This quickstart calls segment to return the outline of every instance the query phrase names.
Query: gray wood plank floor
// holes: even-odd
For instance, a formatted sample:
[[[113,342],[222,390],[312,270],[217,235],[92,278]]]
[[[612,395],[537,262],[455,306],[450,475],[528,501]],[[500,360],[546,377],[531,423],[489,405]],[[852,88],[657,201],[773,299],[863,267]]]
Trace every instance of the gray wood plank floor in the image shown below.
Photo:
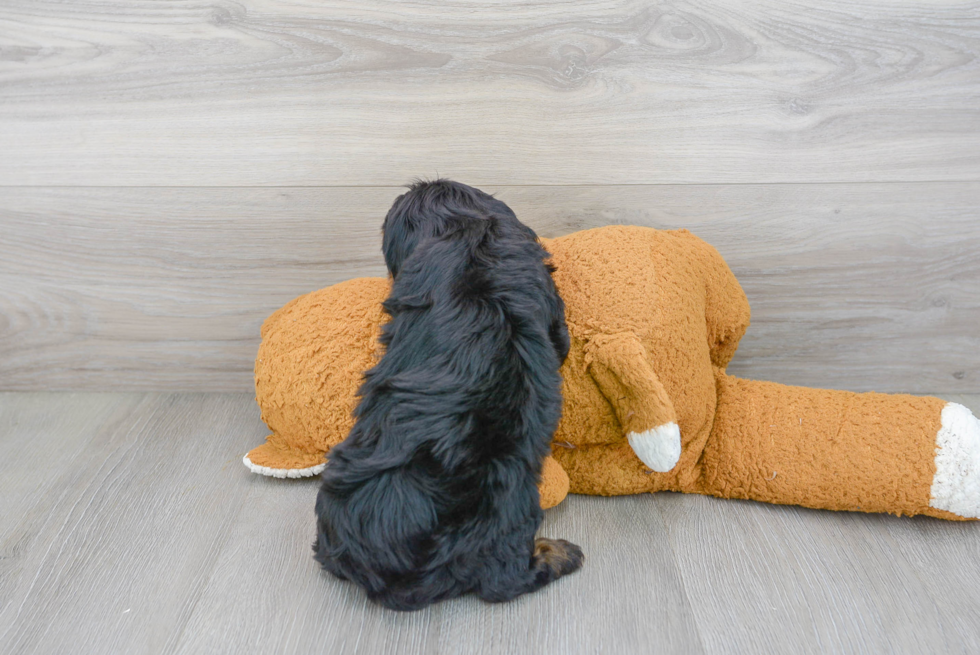
[[[316,481],[276,481],[248,474],[239,456],[266,436],[253,400],[248,394],[0,393],[0,651],[7,653],[477,653],[879,653],[976,653],[980,648],[980,524],[816,511],[669,493],[619,498],[573,497],[547,514],[542,533],[579,542],[589,557],[583,570],[538,593],[505,605],[489,605],[468,597],[409,614],[389,612],[367,602],[362,592],[317,570],[310,551]],[[946,397],[980,411],[980,395]]]

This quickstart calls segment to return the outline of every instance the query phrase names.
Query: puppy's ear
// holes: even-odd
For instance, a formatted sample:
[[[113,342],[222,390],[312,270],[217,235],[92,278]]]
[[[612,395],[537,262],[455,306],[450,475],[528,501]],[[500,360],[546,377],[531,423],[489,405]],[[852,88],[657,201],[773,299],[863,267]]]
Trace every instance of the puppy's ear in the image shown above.
[[[382,250],[388,270],[392,277],[396,277],[401,269],[404,261],[415,248],[417,237],[409,224],[410,220],[410,213],[406,205],[410,204],[407,192],[397,198],[385,217],[382,228],[383,236]]]
[[[444,229],[445,215],[453,213],[445,205],[445,198],[431,192],[431,184],[418,182],[412,185],[409,191],[396,199],[387,214],[382,226],[383,236],[382,248],[388,270],[392,277],[397,277],[404,268],[406,261],[415,251],[422,239],[441,233]]]

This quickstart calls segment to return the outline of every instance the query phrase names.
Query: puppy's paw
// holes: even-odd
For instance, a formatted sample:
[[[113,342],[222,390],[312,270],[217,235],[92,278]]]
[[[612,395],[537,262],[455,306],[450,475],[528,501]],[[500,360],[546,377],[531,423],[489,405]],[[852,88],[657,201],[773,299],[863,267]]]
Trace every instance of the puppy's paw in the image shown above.
[[[580,568],[584,562],[585,557],[582,549],[578,546],[565,540],[559,539],[555,540],[543,538],[536,538],[532,563],[536,567],[543,567],[550,571],[553,579],[573,572]]]
[[[681,441],[678,423],[670,422],[640,433],[630,432],[627,436],[630,446],[639,459],[652,470],[658,472],[667,472],[674,468],[679,460],[681,452]]]

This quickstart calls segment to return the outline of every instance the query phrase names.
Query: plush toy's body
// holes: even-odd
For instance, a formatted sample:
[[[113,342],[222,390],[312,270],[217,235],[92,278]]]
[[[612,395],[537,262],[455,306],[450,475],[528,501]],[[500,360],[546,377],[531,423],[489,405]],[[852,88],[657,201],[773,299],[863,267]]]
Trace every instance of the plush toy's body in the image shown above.
[[[956,519],[980,517],[980,423],[966,408],[934,398],[809,389],[729,377],[724,371],[748,325],[749,305],[736,279],[715,249],[686,232],[633,227],[606,227],[544,241],[557,268],[554,278],[565,303],[572,349],[563,367],[565,405],[541,485],[543,506],[557,504],[566,492],[611,495],[669,490],[828,509],[917,514]],[[303,296],[288,304],[265,321],[256,368],[256,390],[262,416],[273,432],[266,444],[250,452],[245,463],[261,474],[294,477],[316,473],[328,449],[347,436],[361,374],[375,362],[387,280],[363,277]]]

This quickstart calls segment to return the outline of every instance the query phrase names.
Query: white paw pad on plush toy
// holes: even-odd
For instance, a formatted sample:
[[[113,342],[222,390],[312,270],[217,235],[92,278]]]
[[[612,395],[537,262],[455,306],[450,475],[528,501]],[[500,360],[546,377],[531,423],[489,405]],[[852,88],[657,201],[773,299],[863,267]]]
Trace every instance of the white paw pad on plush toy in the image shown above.
[[[679,426],[675,423],[671,422],[640,433],[631,432],[627,435],[630,446],[641,461],[653,471],[662,473],[670,471],[679,461],[681,450],[681,443]]]
[[[969,518],[980,518],[980,422],[967,407],[955,403],[948,403],[942,411],[941,416],[942,426],[936,437],[935,473],[931,490],[930,506]]]

